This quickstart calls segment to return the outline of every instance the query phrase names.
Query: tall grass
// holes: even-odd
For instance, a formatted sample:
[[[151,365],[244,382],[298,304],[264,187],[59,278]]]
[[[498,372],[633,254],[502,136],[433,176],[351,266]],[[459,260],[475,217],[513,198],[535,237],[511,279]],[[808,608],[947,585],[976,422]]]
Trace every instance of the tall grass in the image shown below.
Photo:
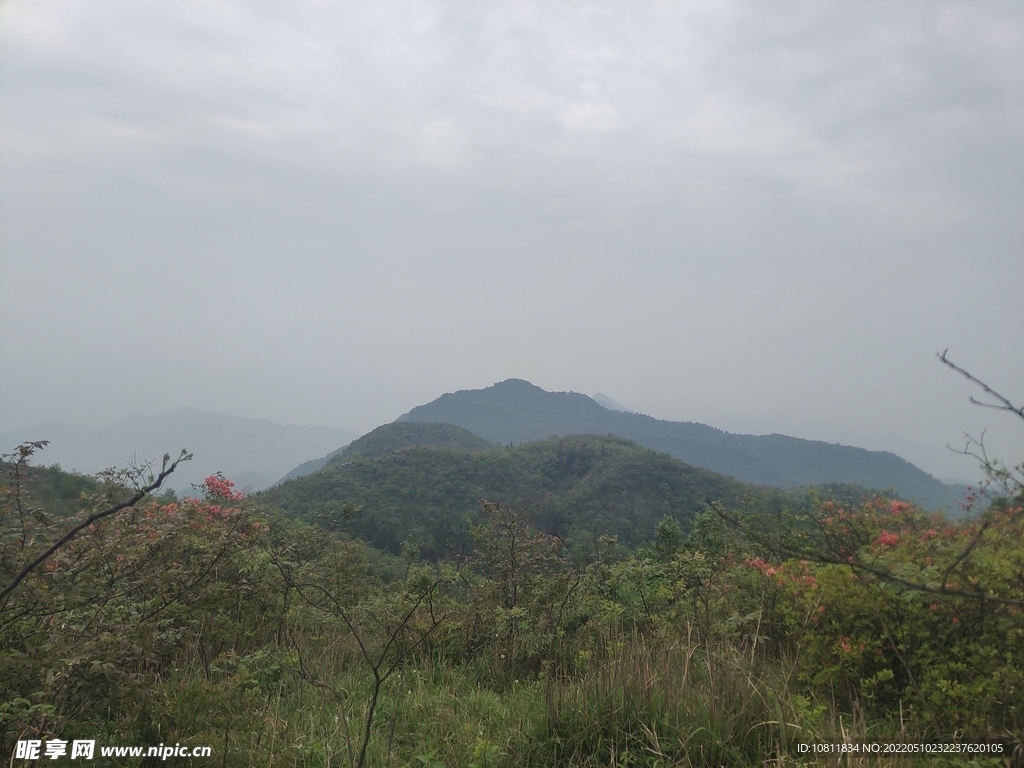
[[[493,685],[502,672],[482,665],[456,665],[422,656],[402,669],[382,691],[366,764],[381,768],[494,768],[514,766],[588,768],[821,765],[847,768],[912,764],[880,757],[799,755],[797,743],[913,740],[917,734],[910,723],[868,723],[858,708],[845,714],[829,702],[817,703],[790,692],[787,665],[722,641],[659,641],[623,633],[581,653],[573,671],[549,669],[532,678]],[[160,689],[154,718],[165,723],[159,740],[214,745],[213,765],[283,767],[351,765],[352,743],[358,739],[372,688],[368,673],[357,664],[349,636],[302,637],[298,643],[306,676],[295,675],[296,657],[280,658],[280,675],[271,656],[246,661],[226,655],[204,670],[201,665],[180,668]],[[942,764],[933,760],[918,760],[934,768]]]
[[[586,669],[576,677],[548,681],[545,687],[545,723],[533,756],[538,764],[584,766],[630,765],[673,766],[761,765],[763,761],[789,754],[803,727],[786,694],[786,680],[777,665],[768,664],[727,644],[699,643],[692,638],[668,644],[649,643],[641,634],[610,642],[588,659]]]

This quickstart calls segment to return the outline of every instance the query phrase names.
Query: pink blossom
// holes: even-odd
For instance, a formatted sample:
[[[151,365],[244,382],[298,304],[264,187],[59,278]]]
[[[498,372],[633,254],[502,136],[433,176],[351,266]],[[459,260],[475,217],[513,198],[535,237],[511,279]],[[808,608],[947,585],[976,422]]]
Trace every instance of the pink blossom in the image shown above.
[[[899,535],[892,532],[884,532],[876,538],[876,543],[880,544],[883,546],[894,546],[899,540]]]

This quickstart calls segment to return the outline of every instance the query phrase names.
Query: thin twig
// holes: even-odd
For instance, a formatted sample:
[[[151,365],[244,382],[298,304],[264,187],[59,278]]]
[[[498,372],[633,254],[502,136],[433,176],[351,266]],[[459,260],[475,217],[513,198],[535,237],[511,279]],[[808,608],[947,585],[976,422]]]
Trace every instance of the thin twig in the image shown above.
[[[72,528],[68,532],[22,569],[0,593],[0,601],[9,594],[40,565],[71,540],[82,530],[98,521],[124,509],[133,507],[150,493],[160,488],[166,478],[174,472],[180,462],[191,458],[190,454],[183,450],[180,456],[170,466],[166,466],[153,482],[142,488],[129,499],[90,516],[85,520]],[[165,456],[165,463],[170,457]]]
[[[969,397],[970,402],[978,406],[1007,411],[1016,415],[1024,420],[1024,406],[1019,408],[1013,405],[1008,399],[974,376],[970,373],[947,358],[948,348],[941,353],[937,354],[938,359],[944,364],[962,375],[970,381],[980,387],[989,395],[1000,401],[1001,404],[995,404],[978,401],[973,397]]]

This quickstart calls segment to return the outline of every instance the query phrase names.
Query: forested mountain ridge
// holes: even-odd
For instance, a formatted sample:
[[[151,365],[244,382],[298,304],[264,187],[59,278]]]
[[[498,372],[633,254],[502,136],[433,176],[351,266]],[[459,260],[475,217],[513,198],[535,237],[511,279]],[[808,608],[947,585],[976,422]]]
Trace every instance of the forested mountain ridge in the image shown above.
[[[318,472],[285,483],[259,495],[261,503],[307,521],[314,521],[318,513],[337,511],[349,502],[361,508],[347,523],[350,534],[386,551],[398,552],[406,537],[420,545],[425,556],[436,558],[471,546],[468,520],[480,519],[480,499],[505,503],[527,511],[541,528],[581,542],[603,534],[615,535],[628,548],[652,539],[656,525],[665,515],[677,520],[685,532],[692,517],[706,508],[709,498],[733,507],[752,497],[762,509],[774,508],[793,499],[777,489],[759,488],[681,462],[614,435],[576,435],[529,442],[512,447],[477,451],[421,446],[405,447],[378,457],[338,456]]]
[[[339,460],[379,457],[396,450],[413,447],[433,447],[474,452],[481,451],[497,450],[500,446],[478,436],[470,431],[449,423],[411,422],[392,422],[378,427],[354,441],[341,451]]]
[[[333,458],[343,452],[347,446],[343,446],[332,451],[326,455],[319,458],[310,459],[300,464],[294,468],[273,485],[310,474],[318,470],[326,464]]]
[[[83,507],[82,496],[98,493],[103,485],[93,477],[63,470],[58,466],[29,466],[24,468],[17,482],[25,496],[31,496],[36,509],[45,509],[47,513],[60,518],[71,517]],[[11,481],[10,475],[13,464],[6,460],[0,462],[0,498],[5,493],[11,492],[15,483]]]
[[[965,488],[946,484],[894,454],[774,434],[770,435],[732,434],[701,423],[665,421],[641,414],[609,410],[584,394],[565,392],[548,392],[524,380],[511,379],[480,390],[465,390],[446,394],[403,415],[400,421],[453,423],[486,439],[501,443],[518,443],[569,434],[616,434],[690,464],[728,475],[741,481],[784,488],[827,483],[855,483],[864,487],[895,490],[902,497],[919,501],[932,508],[955,509]]]
[[[356,458],[378,457],[402,448],[419,446],[448,448],[472,451],[498,449],[497,445],[455,425],[413,422],[393,422],[378,427],[349,444],[335,450],[323,457],[303,462],[278,481],[275,485],[314,473],[332,461],[346,461]]]

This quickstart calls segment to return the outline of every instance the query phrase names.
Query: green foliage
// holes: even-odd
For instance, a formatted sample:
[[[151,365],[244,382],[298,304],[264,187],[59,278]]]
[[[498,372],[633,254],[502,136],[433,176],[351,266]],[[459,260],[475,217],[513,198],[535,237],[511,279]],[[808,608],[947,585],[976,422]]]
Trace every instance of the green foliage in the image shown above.
[[[850,510],[831,501],[822,502],[806,522],[803,533],[789,535],[809,560],[791,559],[775,566],[757,558],[749,562],[783,593],[784,633],[792,647],[799,652],[798,677],[810,690],[841,692],[880,718],[902,709],[938,734],[956,731],[979,739],[1021,733],[1024,717],[1024,496],[999,498],[978,520],[953,523],[903,502],[874,499]]]
[[[692,516],[705,509],[708,497],[734,507],[748,498],[753,507],[772,510],[791,499],[775,489],[756,489],[611,436],[576,436],[546,440],[503,449],[477,453],[435,448],[408,448],[376,458],[333,462],[319,472],[284,484],[261,495],[262,502],[311,523],[321,514],[351,502],[361,509],[344,527],[353,536],[396,555],[407,538],[418,543],[422,557],[433,560],[469,549],[474,543],[466,519],[481,523],[480,499],[499,499],[508,506],[528,510],[536,526],[583,548],[601,535],[617,536],[621,546],[631,548],[653,539],[657,522],[667,516],[674,519],[686,533]]]
[[[672,558],[678,550],[683,540],[682,530],[678,522],[670,517],[665,517],[656,525],[654,547],[660,560],[667,560]]]
[[[55,733],[99,716],[104,725],[129,719],[138,733],[147,730],[146,715],[153,708],[154,677],[176,667],[184,650],[209,675],[215,660],[239,644],[273,608],[275,600],[266,583],[268,560],[253,555],[267,526],[229,498],[208,494],[207,499],[126,509],[91,526],[54,555],[0,604],[0,739],[0,749],[20,732]],[[12,495],[9,491],[1,501],[3,520],[3,576],[6,581],[69,524],[72,520],[37,514],[27,518],[17,514],[27,500]],[[83,498],[84,515],[122,494],[108,484],[107,489]]]
[[[257,505],[274,497],[242,498],[219,476],[208,478],[203,499],[152,499],[103,521],[61,550],[0,604],[0,751],[26,735],[98,738],[112,744],[175,742],[213,745],[217,764],[303,766],[643,766],[794,765],[794,742],[997,738],[1021,744],[1021,575],[1024,564],[1021,494],[1003,496],[975,521],[947,522],[902,502],[793,501],[791,515],[773,498],[718,477],[726,504],[704,505],[707,476],[614,437],[547,441],[479,454],[418,447],[351,463],[366,485],[388,484],[389,498],[429,498],[414,483],[457,483],[459,471],[528,489],[529,508],[486,502],[460,523],[472,541],[466,556],[429,561],[415,539],[401,538],[392,556],[352,539],[361,515],[339,494],[305,508],[316,526]],[[45,504],[7,483],[1,498],[4,575],[9,575],[77,519],[127,493],[113,474],[79,498],[79,510],[56,514]],[[726,520],[742,514],[765,521],[767,536],[746,540]],[[773,558],[771,547],[790,521],[789,545],[822,558]],[[575,537],[557,536],[550,524],[555,511],[580,524]],[[384,466],[419,466],[416,473],[389,475]],[[311,517],[318,508],[335,512],[327,520]],[[55,488],[79,482],[54,475]]]
[[[472,527],[477,551],[471,563],[473,572],[467,581],[466,610],[462,617],[465,656],[483,654],[489,659],[491,680],[498,685],[506,685],[514,679],[537,673],[543,665],[561,661],[558,649],[564,646],[568,634],[578,623],[579,602],[578,595],[583,573],[565,558],[565,541],[537,530],[526,513],[497,503],[484,502],[482,506],[487,523]]]
[[[386,424],[378,427],[349,444],[341,453],[331,459],[335,463],[343,463],[356,458],[376,458],[398,450],[416,447],[432,447],[473,452],[497,450],[498,445],[479,437],[471,432],[451,424],[441,423],[426,423],[405,421]]]

